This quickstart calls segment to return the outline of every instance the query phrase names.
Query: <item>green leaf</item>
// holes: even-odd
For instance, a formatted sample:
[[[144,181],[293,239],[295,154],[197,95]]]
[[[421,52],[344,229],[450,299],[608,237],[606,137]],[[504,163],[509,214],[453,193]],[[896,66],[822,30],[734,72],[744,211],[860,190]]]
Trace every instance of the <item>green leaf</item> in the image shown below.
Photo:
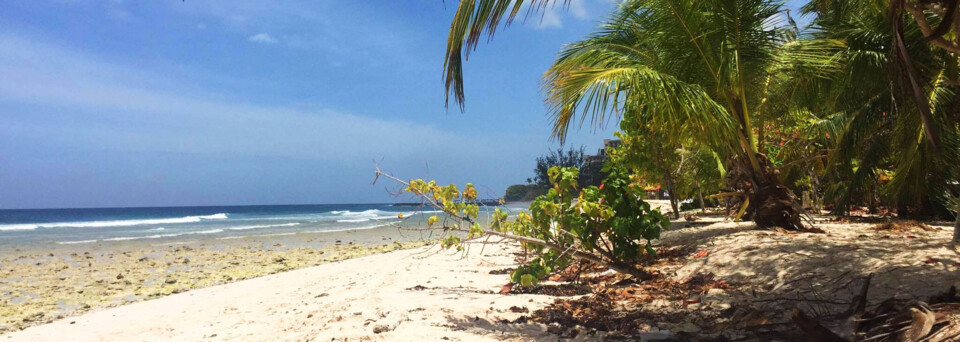
[[[534,283],[535,285],[535,279],[532,275],[528,274],[521,275],[521,279],[520,284],[524,287],[529,287],[533,286]]]

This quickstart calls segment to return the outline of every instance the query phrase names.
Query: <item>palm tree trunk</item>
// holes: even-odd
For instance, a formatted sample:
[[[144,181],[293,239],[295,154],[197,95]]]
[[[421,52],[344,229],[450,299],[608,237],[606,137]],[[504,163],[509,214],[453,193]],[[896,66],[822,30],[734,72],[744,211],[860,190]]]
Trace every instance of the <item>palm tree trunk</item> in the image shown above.
[[[953,240],[955,242],[960,242],[960,204],[958,204],[957,212],[956,215],[956,219],[954,227],[954,231]]]
[[[667,191],[669,195],[671,205],[673,212],[674,219],[680,219],[680,211],[679,211],[677,198],[674,190],[674,186],[672,176],[668,169],[665,173],[665,178],[667,185]]]
[[[658,166],[664,171],[664,180],[667,186],[667,191],[673,212],[674,219],[678,219],[680,218],[677,202],[676,195],[674,192],[674,186],[672,176],[669,168],[663,159],[662,150],[661,145],[657,145],[656,149],[657,159]]]
[[[809,172],[811,179],[811,193],[813,201],[813,210],[816,215],[820,215],[821,205],[821,199],[818,194],[820,186],[819,178],[817,176],[815,170],[811,167]]]
[[[747,210],[751,215],[754,222],[761,228],[778,227],[789,230],[804,230],[801,220],[799,204],[796,195],[787,187],[780,182],[768,160],[762,155],[757,155],[763,166],[759,173],[754,174],[754,179],[757,183],[754,188],[758,190],[752,195],[751,202]]]
[[[753,191],[747,211],[754,222],[761,228],[778,227],[790,230],[803,230],[797,196],[788,188],[781,183],[768,159],[757,151],[756,147],[751,135],[752,131],[750,119],[741,89],[741,98],[737,98],[732,108],[740,125],[739,138],[743,153],[748,162],[752,180],[751,185]]]
[[[701,208],[701,212],[702,214],[706,214],[705,208],[705,204],[702,193],[702,189],[699,180],[696,181],[699,203]]]

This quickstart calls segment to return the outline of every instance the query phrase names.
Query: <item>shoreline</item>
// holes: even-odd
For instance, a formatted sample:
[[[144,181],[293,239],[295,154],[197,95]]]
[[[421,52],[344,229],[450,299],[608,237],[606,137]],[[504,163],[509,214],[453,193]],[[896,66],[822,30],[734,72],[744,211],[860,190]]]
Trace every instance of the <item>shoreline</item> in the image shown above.
[[[425,238],[414,232],[406,232],[395,226],[364,229],[255,235],[242,237],[113,241],[78,244],[43,244],[0,249],[0,335],[63,318],[98,310],[161,297],[190,290],[209,287],[368,255],[422,246],[428,243]]]
[[[4,341],[58,341],[67,335],[73,341],[131,340],[210,341],[316,340],[321,341],[388,340],[520,341],[557,339],[544,325],[517,324],[515,328],[500,329],[497,322],[515,320],[524,315],[519,309],[535,310],[552,302],[555,297],[532,294],[502,295],[497,292],[506,280],[503,275],[490,275],[493,271],[516,266],[514,254],[519,248],[513,244],[490,244],[482,255],[474,254],[465,259],[458,253],[423,247],[356,258],[205,288],[112,308],[95,311],[0,336]]]
[[[75,341],[132,340],[206,341],[315,340],[332,341],[369,340],[554,341],[564,338],[581,341],[677,337],[708,341],[724,336],[739,340],[752,336],[764,341],[750,317],[761,317],[763,327],[790,340],[800,338],[787,313],[801,303],[816,303],[825,313],[847,310],[852,291],[859,291],[864,278],[871,278],[868,302],[875,304],[893,298],[904,303],[941,296],[947,289],[960,283],[956,246],[948,243],[953,227],[936,224],[926,227],[908,220],[896,225],[825,221],[817,225],[826,233],[794,233],[757,229],[753,223],[728,222],[714,215],[693,222],[679,221],[655,243],[660,258],[644,261],[644,268],[655,272],[653,278],[636,282],[603,267],[572,267],[556,272],[534,289],[510,289],[508,272],[518,267],[520,247],[515,243],[496,243],[461,252],[422,247],[343,260],[221,284],[84,313],[0,336],[9,341],[57,341],[68,335]],[[347,251],[364,248],[361,243],[333,245]],[[270,266],[276,263],[268,252],[261,252]]]

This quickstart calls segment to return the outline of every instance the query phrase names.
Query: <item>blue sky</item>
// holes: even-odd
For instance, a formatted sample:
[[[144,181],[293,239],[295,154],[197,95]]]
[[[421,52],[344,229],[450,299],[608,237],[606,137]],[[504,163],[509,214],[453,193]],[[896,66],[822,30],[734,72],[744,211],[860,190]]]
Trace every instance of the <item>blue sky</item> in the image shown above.
[[[0,208],[23,208],[384,202],[395,201],[382,185],[372,186],[374,162],[403,178],[421,177],[456,183],[475,182],[485,197],[499,197],[508,184],[521,183],[532,173],[535,157],[559,145],[550,141],[548,123],[538,80],[561,46],[589,32],[615,5],[609,0],[574,0],[566,11],[558,7],[501,32],[490,44],[483,44],[466,65],[467,111],[445,110],[441,69],[446,32],[457,1],[266,1],[248,0],[214,1],[51,0],[7,2],[0,14],[0,187]],[[595,150],[613,131],[583,129],[570,137],[569,145]]]

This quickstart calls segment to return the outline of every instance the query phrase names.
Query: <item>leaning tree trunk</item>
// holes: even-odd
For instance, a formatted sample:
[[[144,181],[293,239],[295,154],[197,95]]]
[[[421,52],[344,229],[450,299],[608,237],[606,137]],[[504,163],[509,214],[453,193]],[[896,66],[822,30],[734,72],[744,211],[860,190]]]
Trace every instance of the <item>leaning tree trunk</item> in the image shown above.
[[[736,158],[730,161],[731,169],[728,173],[727,185],[731,189],[745,193],[750,201],[742,218],[754,221],[760,228],[767,228],[778,227],[789,230],[804,230],[801,220],[802,209],[795,194],[780,182],[776,171],[766,157],[762,154],[757,154],[757,160],[760,165],[760,172],[755,172],[749,161],[744,158]]]

